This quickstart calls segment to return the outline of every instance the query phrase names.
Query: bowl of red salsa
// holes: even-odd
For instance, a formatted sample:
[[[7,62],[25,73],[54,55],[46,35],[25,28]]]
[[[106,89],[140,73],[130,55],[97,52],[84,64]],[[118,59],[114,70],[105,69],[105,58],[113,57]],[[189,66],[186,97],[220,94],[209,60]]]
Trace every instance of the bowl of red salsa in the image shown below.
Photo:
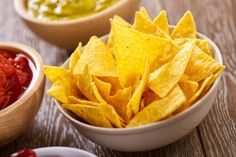
[[[15,139],[17,137],[31,124],[34,118],[38,111],[44,92],[45,80],[42,69],[43,65],[43,61],[38,52],[31,48],[22,44],[14,43],[0,42],[0,130],[1,128],[0,137],[0,146],[4,145]]]

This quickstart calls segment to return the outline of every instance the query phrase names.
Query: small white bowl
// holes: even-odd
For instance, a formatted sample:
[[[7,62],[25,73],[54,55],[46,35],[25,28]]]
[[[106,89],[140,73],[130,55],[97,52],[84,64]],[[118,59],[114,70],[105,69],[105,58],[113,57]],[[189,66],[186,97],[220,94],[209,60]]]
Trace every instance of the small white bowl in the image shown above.
[[[35,70],[32,70],[33,76],[33,77],[29,86],[20,98],[12,104],[5,108],[1,110],[0,111],[0,146],[4,145],[10,142],[16,138],[26,130],[33,121],[37,113],[41,103],[43,96],[45,84],[45,79],[44,74],[42,69],[44,64],[42,59],[38,52],[31,48],[25,45],[17,43],[7,42],[0,42],[0,49],[3,49],[16,51],[26,55],[32,62],[34,64]]]
[[[115,15],[119,15],[128,21],[130,21],[134,14],[141,0],[121,0],[112,6],[106,9],[92,15],[81,18],[69,20],[59,21],[43,21],[36,18],[30,16],[27,12],[26,5],[26,0],[14,0],[14,7],[19,16],[20,16],[31,30],[40,37],[46,41],[58,46],[66,49],[73,50],[77,46],[80,41],[85,44],[92,35],[100,36],[104,35],[108,33],[110,29],[110,24],[109,19]]]
[[[93,126],[79,121],[71,112],[63,108],[59,102],[55,101],[57,106],[62,113],[68,118],[77,129],[81,133],[89,139],[94,142],[105,147],[120,151],[133,152],[145,151],[155,149],[167,145],[176,141],[191,132],[203,119],[207,114],[212,106],[214,100],[218,89],[220,78],[218,78],[214,83],[207,93],[199,100],[187,109],[171,118],[165,120],[142,126],[135,127],[131,128],[105,128]],[[223,64],[221,52],[213,42],[207,37],[202,34],[198,33],[199,38],[208,40],[210,46],[211,46],[214,57],[220,64]],[[64,67],[68,68],[68,60],[64,63]],[[106,41],[108,36],[104,36],[101,40]],[[170,27],[173,28],[173,26]]]
[[[42,148],[39,148],[32,150],[36,152],[37,157],[96,157],[96,156],[86,151],[80,149],[65,147],[46,147]]]

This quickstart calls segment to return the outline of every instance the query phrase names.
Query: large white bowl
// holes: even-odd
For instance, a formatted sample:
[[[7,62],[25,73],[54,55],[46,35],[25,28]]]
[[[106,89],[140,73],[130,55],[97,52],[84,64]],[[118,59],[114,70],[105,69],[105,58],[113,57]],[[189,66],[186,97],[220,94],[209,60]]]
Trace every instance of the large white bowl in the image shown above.
[[[194,129],[203,119],[207,114],[212,106],[215,97],[218,89],[220,78],[218,78],[214,83],[208,92],[199,100],[190,107],[184,111],[173,117],[162,121],[142,126],[130,128],[105,128],[93,126],[82,122],[75,118],[73,114],[67,110],[61,107],[61,104],[57,101],[55,101],[57,106],[64,116],[65,115],[69,119],[78,130],[82,134],[92,141],[98,144],[108,148],[120,151],[134,152],[151,150],[167,145],[176,141],[186,135]],[[204,39],[208,40],[210,46],[211,46],[214,57],[220,64],[223,64],[221,52],[213,42],[207,37],[202,34],[198,33],[198,37]],[[68,60],[64,63],[64,67],[68,68]],[[107,39],[107,35],[101,39],[105,42]]]
[[[118,15],[129,21],[132,19],[138,5],[141,0],[121,0],[112,6],[102,11],[92,15],[81,18],[69,20],[61,21],[42,21],[30,16],[27,12],[26,5],[26,0],[14,0],[14,7],[19,16],[23,19],[26,24],[33,32],[46,41],[58,46],[66,49],[73,50],[77,46],[80,41],[85,44],[92,35],[100,36],[104,35],[108,33],[110,29],[110,24],[109,19],[115,15]]]

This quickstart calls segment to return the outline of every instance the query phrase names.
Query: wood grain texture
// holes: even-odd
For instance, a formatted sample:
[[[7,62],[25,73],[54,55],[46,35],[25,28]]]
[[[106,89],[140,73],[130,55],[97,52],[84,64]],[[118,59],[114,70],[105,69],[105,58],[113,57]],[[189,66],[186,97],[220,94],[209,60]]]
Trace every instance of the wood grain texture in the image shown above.
[[[4,147],[0,148],[0,156],[5,157],[14,152],[20,149],[27,148],[33,148],[51,146],[63,146],[74,147],[86,150],[102,157],[106,156],[117,157],[125,156],[130,157],[159,156],[164,157],[213,156],[235,156],[236,152],[236,127],[235,129],[236,114],[234,94],[236,93],[236,73],[234,69],[236,65],[236,29],[234,28],[236,23],[236,16],[233,8],[236,4],[235,0],[227,0],[223,1],[217,0],[203,0],[199,1],[179,0],[143,0],[141,5],[147,8],[153,18],[158,14],[161,9],[167,9],[170,24],[175,24],[185,11],[189,9],[193,12],[197,25],[198,31],[203,33],[210,37],[219,47],[222,51],[224,58],[224,62],[227,67],[220,85],[218,96],[212,109],[205,120],[200,124],[198,128],[185,137],[174,143],[165,147],[153,151],[138,153],[123,153],[104,148],[95,144],[84,137],[71,125],[57,109],[52,99],[45,94],[40,110],[31,127],[21,136],[13,142]],[[31,32],[16,15],[13,8],[13,0],[0,0],[0,41],[13,41],[23,43],[32,47],[38,51],[44,59],[46,65],[61,65],[68,57],[68,53],[65,51],[47,43],[40,39]],[[47,81],[46,90],[51,86]]]

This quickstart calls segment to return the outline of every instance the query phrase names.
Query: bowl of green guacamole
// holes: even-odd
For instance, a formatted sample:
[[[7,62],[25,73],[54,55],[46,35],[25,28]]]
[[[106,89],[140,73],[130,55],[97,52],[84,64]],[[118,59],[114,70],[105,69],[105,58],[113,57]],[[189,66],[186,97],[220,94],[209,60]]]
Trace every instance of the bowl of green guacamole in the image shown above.
[[[109,19],[116,15],[120,16],[129,22],[133,18],[139,4],[141,0],[14,0],[14,7],[16,12],[23,20],[30,29],[38,36],[45,41],[65,49],[72,50],[77,47],[79,42],[86,44],[90,37],[94,35],[98,36],[102,36],[108,33],[110,29]]]

